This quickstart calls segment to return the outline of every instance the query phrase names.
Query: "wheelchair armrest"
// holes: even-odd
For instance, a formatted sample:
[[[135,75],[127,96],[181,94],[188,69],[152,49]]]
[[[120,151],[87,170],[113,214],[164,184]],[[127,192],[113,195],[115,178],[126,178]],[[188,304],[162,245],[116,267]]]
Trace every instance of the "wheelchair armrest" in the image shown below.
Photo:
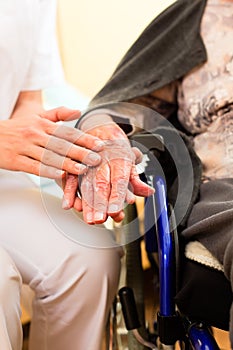
[[[162,136],[158,134],[146,133],[142,133],[140,134],[136,134],[131,136],[130,139],[132,146],[135,146],[139,148],[142,152],[143,153],[147,153],[150,151],[157,151],[161,152],[164,151],[164,147],[163,138]]]

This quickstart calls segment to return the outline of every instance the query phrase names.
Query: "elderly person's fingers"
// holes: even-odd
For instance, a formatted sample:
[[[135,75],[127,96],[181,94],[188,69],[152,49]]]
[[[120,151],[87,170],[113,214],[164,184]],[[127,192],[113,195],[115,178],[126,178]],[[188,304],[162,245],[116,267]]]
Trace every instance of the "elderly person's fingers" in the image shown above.
[[[135,164],[140,162],[142,158],[142,153],[135,147],[131,148],[130,144],[126,136],[120,128],[113,123],[106,125],[101,125],[88,131],[93,135],[103,139],[104,145],[103,149],[98,152],[101,157],[101,162],[95,167],[88,168],[87,173],[82,176],[81,183],[77,185],[77,180],[69,180],[70,185],[66,184],[66,194],[64,194],[64,205],[68,207],[73,207],[79,211],[83,210],[83,219],[89,224],[99,224],[105,222],[110,215],[114,221],[119,222],[123,220],[124,216],[124,207],[125,203],[131,204],[135,202],[135,194],[138,195],[148,196],[155,192],[148,185],[141,181],[136,171]],[[81,198],[77,194],[77,186],[80,186]]]
[[[112,219],[116,222],[119,223],[124,219],[125,215],[123,210],[119,212],[119,213],[111,215]]]
[[[111,216],[118,213],[123,210],[125,201],[126,199],[126,194],[128,190],[129,179],[131,170],[132,163],[130,161],[122,159],[116,160],[116,159],[111,161],[111,191],[109,199],[108,210],[108,214]]]
[[[110,192],[111,189],[110,184],[110,170],[108,162],[105,160],[103,160],[100,165],[94,168],[89,169],[86,175],[82,176],[81,189],[82,196],[82,200],[83,216],[85,221],[90,224],[100,224],[106,221],[107,217],[107,211]]]
[[[135,156],[135,164],[138,164],[142,162],[143,156],[142,152],[136,147],[132,147],[131,149]]]
[[[63,186],[63,190],[64,192],[62,204],[63,209],[69,209],[73,207],[77,196],[77,193],[79,182],[78,176],[71,174],[68,173],[65,178]]]
[[[74,203],[73,208],[79,212],[82,212],[83,211],[82,200],[78,195],[75,199]]]
[[[96,167],[94,173],[93,171],[94,179],[93,177],[94,196],[93,219],[94,223],[99,224],[105,222],[107,218],[107,211],[109,198],[111,190],[110,175],[110,170],[109,163],[104,159],[103,159],[100,165]]]
[[[93,224],[95,223],[94,218],[94,190],[93,177],[94,179],[96,169],[94,168],[89,168],[87,174],[82,177],[82,179],[80,187],[82,202],[83,218],[85,222],[89,224]]]
[[[131,170],[129,182],[130,184],[130,188],[133,193],[138,196],[148,197],[154,194],[155,190],[150,186],[141,180],[136,170],[136,169],[135,165],[132,165]]]
[[[128,189],[126,193],[126,197],[125,201],[127,204],[131,204],[135,203],[136,199],[135,195],[131,192],[132,191]]]

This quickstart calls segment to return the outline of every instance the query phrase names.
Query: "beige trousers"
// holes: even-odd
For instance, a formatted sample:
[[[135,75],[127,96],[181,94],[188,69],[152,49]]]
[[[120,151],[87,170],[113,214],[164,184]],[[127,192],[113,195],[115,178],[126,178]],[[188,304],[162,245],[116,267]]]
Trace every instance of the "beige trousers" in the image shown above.
[[[13,260],[23,280],[34,291],[33,310],[29,344],[30,350],[97,350],[101,348],[102,336],[110,306],[117,290],[122,249],[116,246],[112,232],[100,226],[88,226],[72,211],[66,211],[61,208],[61,200],[47,193],[43,193],[23,174],[0,171],[0,220],[1,224],[0,237],[0,244],[11,258],[0,252],[1,289],[0,312],[0,336],[1,350],[20,349],[22,336],[19,326],[19,299],[20,277],[11,260]]]

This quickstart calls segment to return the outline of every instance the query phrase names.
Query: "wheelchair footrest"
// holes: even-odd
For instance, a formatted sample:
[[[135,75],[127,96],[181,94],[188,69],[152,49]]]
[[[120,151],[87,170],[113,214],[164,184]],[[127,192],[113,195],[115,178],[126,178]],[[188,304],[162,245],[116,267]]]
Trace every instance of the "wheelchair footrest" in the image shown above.
[[[185,335],[184,329],[180,315],[177,313],[171,316],[163,316],[159,313],[158,312],[157,317],[158,332],[159,338],[161,343],[167,345],[174,345],[177,340],[179,340],[184,339],[184,335]]]

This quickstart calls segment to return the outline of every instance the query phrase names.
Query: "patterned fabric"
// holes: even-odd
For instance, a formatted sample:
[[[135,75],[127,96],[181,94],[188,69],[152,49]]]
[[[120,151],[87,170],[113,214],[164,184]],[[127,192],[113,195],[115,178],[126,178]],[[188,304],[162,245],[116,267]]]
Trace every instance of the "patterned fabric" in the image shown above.
[[[192,70],[183,80],[178,89],[178,99],[179,109],[178,114],[180,122],[190,133],[194,134],[194,147],[203,164],[204,176],[209,179],[226,178],[232,177],[233,173],[233,1],[221,0],[209,0],[207,4],[201,25],[201,34],[207,50],[208,60],[205,64]]]

